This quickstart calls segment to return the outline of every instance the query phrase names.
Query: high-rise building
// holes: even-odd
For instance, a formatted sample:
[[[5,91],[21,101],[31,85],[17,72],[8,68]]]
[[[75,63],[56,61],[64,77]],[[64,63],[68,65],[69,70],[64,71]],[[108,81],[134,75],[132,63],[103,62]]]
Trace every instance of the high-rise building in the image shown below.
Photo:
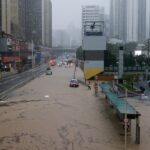
[[[17,38],[19,39],[23,39],[24,41],[25,37],[25,0],[11,0],[11,34]]]
[[[138,6],[138,1],[136,0],[127,0],[127,42],[133,41],[136,42],[138,41],[138,9],[139,11]]]
[[[119,38],[119,0],[111,0],[110,11],[110,36],[114,38]]]
[[[146,0],[138,0],[138,41],[140,42],[144,42],[146,38]],[[148,8],[149,10],[150,8],[150,7]]]
[[[90,21],[90,22],[94,21],[92,22],[97,21],[104,21],[104,7],[100,7],[96,5],[90,5],[88,6],[83,6],[82,9],[82,38],[83,36],[83,30],[85,23],[85,22]]]
[[[81,46],[81,41],[82,43],[81,38],[81,29],[75,26],[74,23],[70,22],[68,26],[67,27],[67,34],[69,35],[70,47],[77,47]]]
[[[11,0],[1,0],[0,3],[1,7],[0,18],[1,16],[0,20],[2,21],[0,21],[1,25],[0,23],[1,27],[1,30],[9,34],[11,34]]]
[[[146,39],[150,38],[150,0],[146,0]]]
[[[54,30],[53,33],[53,46],[56,47],[70,48],[70,46],[69,35],[68,35],[66,30]]]
[[[148,34],[146,31],[146,27],[149,28],[149,24],[147,20],[150,20],[149,17],[150,11],[149,13],[150,4],[149,0],[111,0],[110,17],[110,33],[111,37],[120,39],[127,42],[142,42],[146,39],[146,35]]]
[[[52,47],[52,4],[50,0],[44,0],[43,3],[43,35],[42,37],[43,41],[42,41],[44,45]]]
[[[127,7],[126,0],[111,0],[110,11],[110,37],[120,39],[125,41],[126,39],[126,32],[127,28],[126,30],[127,14]]]
[[[127,31],[126,33],[127,29],[127,24],[126,26],[127,18],[127,5],[126,1],[128,0],[120,0],[119,16],[119,39],[123,40],[124,41],[128,40],[127,39]]]
[[[104,20],[105,24],[105,33],[107,38],[111,37],[110,36],[110,24],[109,15],[105,15],[105,22]]]
[[[18,38],[19,37],[20,37],[19,33],[20,35],[20,30],[19,17],[20,13],[19,15],[19,5],[18,0],[11,0],[11,34]]]
[[[26,32],[25,30],[26,36],[26,40],[32,41],[30,40],[34,39],[33,40],[35,44],[40,44],[46,45],[51,47],[52,45],[52,5],[50,0],[26,0],[26,5],[25,7],[26,11],[25,24]]]
[[[25,0],[0,0],[0,30],[4,31],[5,33],[10,34],[17,38],[21,39],[25,39],[25,8]]]
[[[42,20],[43,22],[42,17],[42,0],[26,0],[25,9],[26,10],[25,15],[25,30],[26,40],[31,42],[32,39],[35,44],[42,44]]]
[[[25,40],[26,39],[25,36],[25,23],[26,19],[25,21],[26,17],[25,18],[26,14],[26,9],[25,11],[26,6],[25,8],[26,0],[18,0],[19,6],[19,15],[20,13],[19,18],[19,24],[20,26],[19,25],[20,29],[21,34],[20,32],[20,37]]]
[[[0,0],[0,32],[2,29],[2,0]]]

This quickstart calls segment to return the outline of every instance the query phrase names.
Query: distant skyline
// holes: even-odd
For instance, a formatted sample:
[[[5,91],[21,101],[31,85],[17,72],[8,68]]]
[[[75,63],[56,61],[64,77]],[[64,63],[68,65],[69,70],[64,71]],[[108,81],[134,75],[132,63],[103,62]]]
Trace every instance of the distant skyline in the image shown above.
[[[52,7],[53,11],[52,15],[53,17],[53,28],[54,30],[59,29],[67,29],[70,24],[74,24],[75,27],[80,28],[81,28],[81,14],[82,6],[87,5],[95,5],[104,6],[105,10],[105,13],[108,14],[109,12],[110,4],[110,0],[51,0],[52,2]]]

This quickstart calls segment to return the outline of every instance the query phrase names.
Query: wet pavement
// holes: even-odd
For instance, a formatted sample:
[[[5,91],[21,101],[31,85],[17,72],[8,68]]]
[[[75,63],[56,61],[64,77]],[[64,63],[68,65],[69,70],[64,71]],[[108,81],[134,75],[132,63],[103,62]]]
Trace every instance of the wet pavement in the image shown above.
[[[106,105],[103,94],[99,92],[99,97],[95,97],[93,90],[89,90],[86,86],[80,84],[79,88],[69,88],[69,82],[73,75],[73,68],[62,68],[53,68],[53,75],[49,76],[43,75],[32,81],[9,95],[8,102],[0,102],[0,150],[73,150],[124,150],[124,136],[122,136],[123,130],[114,114],[115,112]],[[147,128],[143,130],[143,123],[141,124],[142,136],[141,146],[135,145],[134,141],[134,137],[128,137],[128,149],[137,150],[149,150],[150,144],[149,140],[150,132],[150,125],[148,119],[145,123]],[[83,76],[82,72],[78,69],[76,74],[79,79],[82,80]],[[132,104],[136,106],[140,104],[132,100]],[[147,104],[146,106],[147,110],[150,114]],[[146,137],[146,141],[142,140]],[[142,104],[144,109],[145,104]],[[147,120],[149,115],[147,113]],[[146,135],[142,132],[146,132]]]

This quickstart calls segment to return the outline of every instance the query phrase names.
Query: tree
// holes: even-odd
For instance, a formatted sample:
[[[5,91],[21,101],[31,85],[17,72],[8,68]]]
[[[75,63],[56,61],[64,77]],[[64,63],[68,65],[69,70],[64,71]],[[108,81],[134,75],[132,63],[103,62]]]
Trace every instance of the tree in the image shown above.
[[[126,67],[131,66],[131,67],[135,66],[136,62],[135,63],[135,59],[132,53],[130,51],[130,54],[125,53],[124,56],[124,66],[128,66]]]
[[[105,50],[104,57],[105,67],[108,67],[112,65],[112,66],[116,66],[117,59],[116,55],[112,54],[112,52],[107,50],[106,52]]]
[[[135,57],[137,64],[138,65],[142,66],[147,63],[147,59],[146,59],[145,55],[140,55]],[[143,65],[143,63],[144,63],[144,64]]]
[[[83,51],[81,46],[77,49],[76,54],[77,59],[82,60],[83,60]]]
[[[144,44],[143,50],[147,52],[147,56],[145,57],[147,57],[146,62],[149,66],[150,64],[150,56],[149,58],[150,54],[150,39],[148,39]]]
[[[111,54],[117,55],[118,53],[119,48],[119,44],[115,44],[107,43],[107,51],[110,51]]]
[[[137,42],[128,42],[130,43],[126,43],[124,47],[125,47],[125,53],[131,54],[129,53],[132,52],[136,49],[136,48],[138,44]]]

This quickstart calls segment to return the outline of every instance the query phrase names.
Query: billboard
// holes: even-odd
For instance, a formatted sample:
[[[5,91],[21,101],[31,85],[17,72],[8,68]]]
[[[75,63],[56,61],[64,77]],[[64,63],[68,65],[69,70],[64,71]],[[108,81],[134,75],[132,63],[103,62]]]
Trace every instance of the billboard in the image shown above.
[[[85,61],[84,64],[84,75],[86,80],[87,78],[87,80],[97,75],[98,74],[103,72],[104,70],[104,61]]]

